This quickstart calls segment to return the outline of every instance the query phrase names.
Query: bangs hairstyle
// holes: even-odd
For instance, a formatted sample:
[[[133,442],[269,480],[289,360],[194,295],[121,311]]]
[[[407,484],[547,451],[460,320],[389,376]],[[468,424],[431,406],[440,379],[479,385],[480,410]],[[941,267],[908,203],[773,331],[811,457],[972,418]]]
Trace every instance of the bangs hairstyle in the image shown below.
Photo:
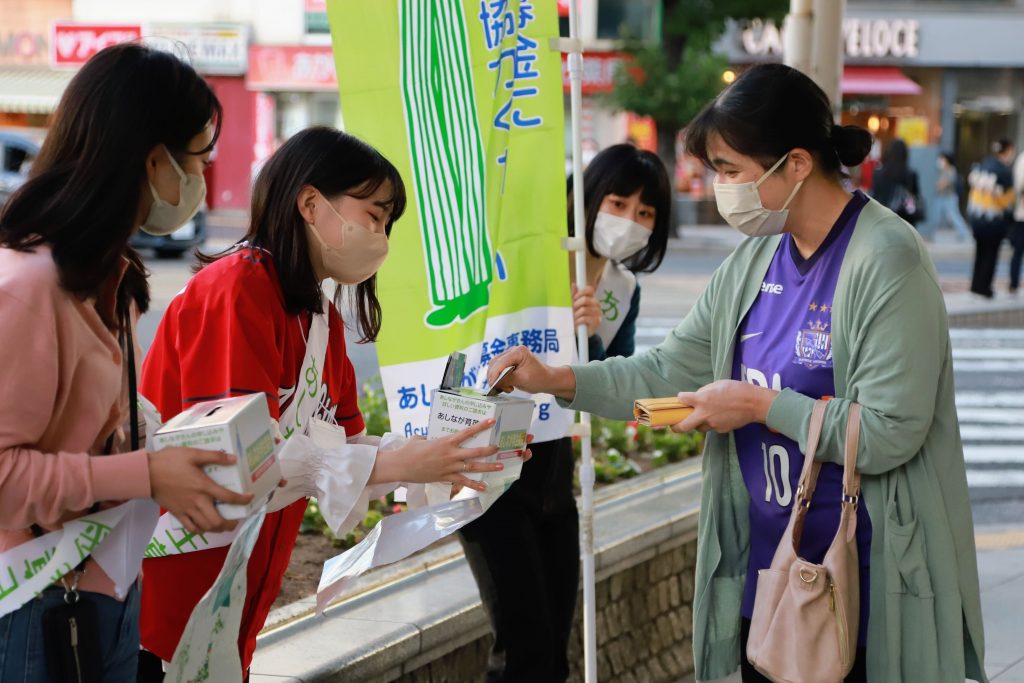
[[[794,148],[802,148],[814,155],[816,166],[824,176],[838,180],[842,174],[842,166],[852,167],[861,164],[870,152],[873,138],[868,131],[856,126],[840,126],[834,123],[831,104],[823,90],[808,77],[799,71],[782,64],[762,64],[750,68],[703,109],[687,128],[685,134],[687,152],[699,159],[709,168],[714,168],[708,152],[709,139],[716,133],[735,152],[755,159],[766,170]]]
[[[343,194],[365,200],[386,185],[391,189],[386,203],[391,212],[384,230],[389,237],[393,225],[404,213],[407,200],[405,186],[396,168],[374,148],[353,136],[330,127],[311,127],[292,136],[268,159],[256,178],[252,194],[250,227],[241,241],[268,251],[276,268],[287,312],[294,316],[302,312],[322,313],[321,288],[312,266],[305,222],[297,206],[299,193],[310,185],[331,202]],[[361,343],[374,341],[380,330],[382,319],[381,307],[376,294],[376,275],[354,287],[338,287],[335,303],[339,308],[345,295],[354,296]],[[236,247],[217,255],[200,257],[199,269],[235,251]]]
[[[208,84],[191,67],[173,55],[132,42],[105,48],[92,57],[71,80],[60,101],[48,133],[28,179],[10,198],[0,216],[0,245],[25,251],[44,244],[50,246],[63,288],[83,299],[97,297],[105,284],[120,269],[122,256],[130,262],[117,296],[121,314],[132,299],[142,313],[148,308],[149,293],[143,261],[127,243],[135,228],[142,193],[147,194],[145,161],[154,148],[163,144],[179,162],[188,154],[202,154],[212,149],[213,143],[201,150],[187,149],[187,144],[212,122],[214,143],[219,135],[222,113],[221,105]],[[117,321],[103,319],[113,329]]]
[[[624,261],[623,265],[633,273],[652,272],[660,266],[666,252],[671,218],[671,192],[669,178],[664,165],[656,154],[628,144],[618,144],[607,148],[596,155],[584,171],[585,237],[589,252],[595,256],[600,256],[594,251],[593,242],[594,225],[603,199],[610,194],[628,197],[640,191],[640,201],[655,209],[655,219],[652,234],[647,246]],[[575,235],[572,199],[572,176],[569,180],[568,226],[570,235]]]

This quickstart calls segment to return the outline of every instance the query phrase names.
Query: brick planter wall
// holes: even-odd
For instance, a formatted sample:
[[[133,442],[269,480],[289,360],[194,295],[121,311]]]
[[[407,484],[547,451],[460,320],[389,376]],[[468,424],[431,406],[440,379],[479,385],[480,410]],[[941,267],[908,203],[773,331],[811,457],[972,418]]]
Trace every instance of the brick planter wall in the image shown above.
[[[653,556],[639,555],[635,564],[620,563],[608,576],[600,577],[596,587],[597,605],[598,675],[601,682],[641,683],[671,683],[692,672],[692,604],[696,547],[696,539],[681,539],[676,543],[663,544]],[[474,683],[483,679],[492,636],[488,634],[441,656],[397,679],[401,683]],[[570,644],[571,683],[583,683],[581,604]]]

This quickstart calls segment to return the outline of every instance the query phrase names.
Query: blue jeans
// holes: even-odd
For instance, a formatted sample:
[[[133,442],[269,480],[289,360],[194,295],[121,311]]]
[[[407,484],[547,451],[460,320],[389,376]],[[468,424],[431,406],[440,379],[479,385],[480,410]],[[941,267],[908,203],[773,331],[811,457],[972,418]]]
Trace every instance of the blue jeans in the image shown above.
[[[4,683],[49,683],[42,636],[42,615],[45,610],[64,603],[64,589],[47,588],[43,593],[12,613],[0,618],[0,680]],[[99,641],[103,653],[104,669],[103,683],[132,683],[136,680],[139,645],[139,617],[140,601],[137,583],[130,590],[124,603],[102,594],[82,592],[81,599],[93,601],[97,608],[100,626]]]
[[[954,194],[949,195],[939,196],[935,197],[933,204],[936,220],[936,225],[938,226],[945,222],[956,231],[958,237],[962,242],[971,236],[970,230],[960,210],[958,197]]]

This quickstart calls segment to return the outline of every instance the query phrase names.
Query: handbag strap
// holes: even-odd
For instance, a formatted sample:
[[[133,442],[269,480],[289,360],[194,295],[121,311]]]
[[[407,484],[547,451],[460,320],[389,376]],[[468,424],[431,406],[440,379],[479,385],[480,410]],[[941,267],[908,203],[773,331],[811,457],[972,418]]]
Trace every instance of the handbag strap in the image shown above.
[[[861,406],[857,403],[851,403],[849,407],[846,435],[844,459],[843,488],[843,504],[852,504],[855,508],[859,502],[860,488],[860,475],[856,468],[860,429],[861,415]]]
[[[827,404],[826,400],[818,400],[813,407],[809,426],[805,459],[799,482],[791,515],[793,549],[798,555],[805,520],[816,486],[821,464],[815,457],[823,427],[824,417]],[[852,402],[849,409],[844,452],[843,494],[842,504],[857,507],[860,493],[860,476],[856,469],[857,455],[859,444],[861,405]]]
[[[134,342],[130,318],[127,314],[124,319],[125,341],[124,355],[128,365],[130,432],[130,446],[133,451],[140,449],[140,437],[138,407],[138,397]]]
[[[795,505],[808,507],[815,490],[821,464],[815,457],[821,434],[827,402],[819,399],[814,406],[808,431],[808,438],[804,464],[797,489]],[[843,495],[843,501],[854,505],[858,503],[860,491],[860,475],[856,468],[860,429],[861,405],[851,402],[849,409],[844,450]]]
[[[826,400],[817,400],[813,407],[808,432],[805,460],[798,484],[794,506],[807,508],[814,493],[820,468],[820,464],[815,457],[823,427],[826,404]]]

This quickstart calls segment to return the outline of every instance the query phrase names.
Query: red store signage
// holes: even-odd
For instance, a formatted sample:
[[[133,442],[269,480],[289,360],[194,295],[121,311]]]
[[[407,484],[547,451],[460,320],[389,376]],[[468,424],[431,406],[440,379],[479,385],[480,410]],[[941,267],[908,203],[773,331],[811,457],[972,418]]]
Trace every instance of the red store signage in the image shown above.
[[[246,84],[250,90],[279,91],[337,91],[337,81],[333,54],[331,46],[272,46],[254,45],[249,47],[249,67]]]
[[[582,94],[587,95],[602,93],[610,93],[614,86],[614,76],[618,67],[627,57],[623,53],[611,52],[603,53],[584,53],[583,60]],[[570,93],[570,82],[567,63],[567,55],[562,53],[562,77],[564,93]]]
[[[50,66],[77,68],[102,49],[116,44],[140,40],[142,33],[141,25],[135,24],[88,24],[57,21],[52,26],[50,48]]]

